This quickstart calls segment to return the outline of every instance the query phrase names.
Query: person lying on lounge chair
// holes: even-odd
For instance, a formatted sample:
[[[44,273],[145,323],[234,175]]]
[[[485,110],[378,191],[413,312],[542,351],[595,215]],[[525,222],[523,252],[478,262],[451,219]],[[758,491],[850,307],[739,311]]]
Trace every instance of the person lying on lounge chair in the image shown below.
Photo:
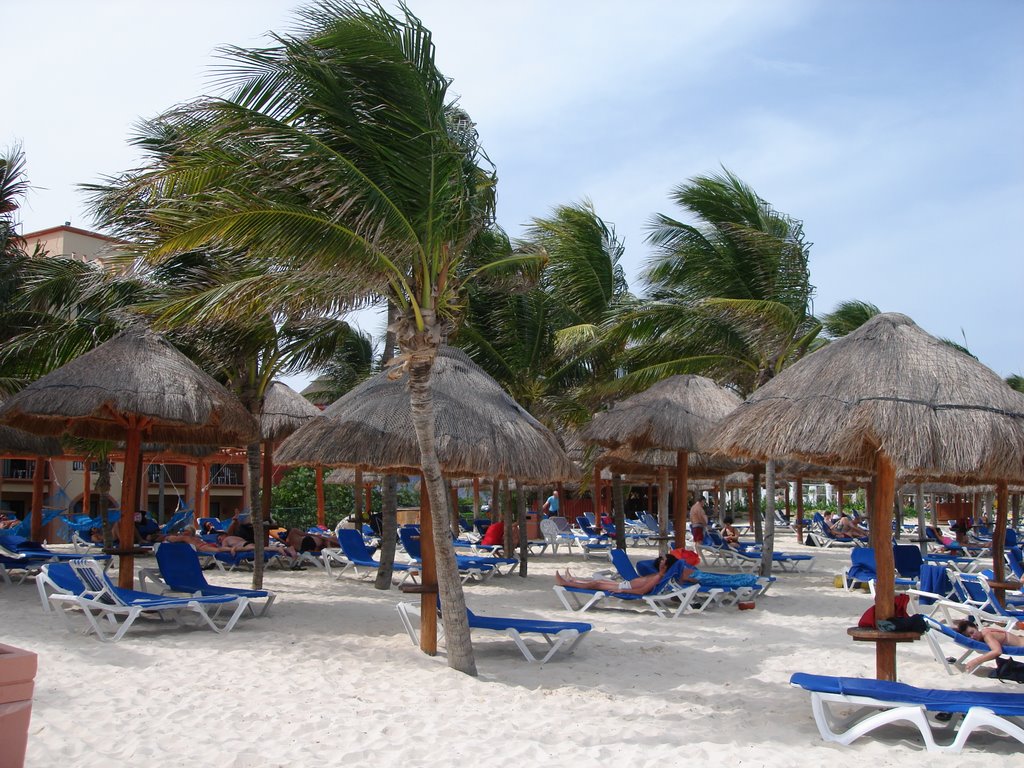
[[[593,590],[642,595],[648,594],[662,579],[668,569],[677,561],[673,555],[669,554],[658,558],[655,562],[656,571],[650,575],[640,576],[629,581],[618,581],[610,579],[576,579],[567,570],[564,577],[556,571],[555,576],[556,584],[562,586]]]
[[[198,552],[216,553],[221,552],[229,552],[233,554],[241,549],[252,548],[252,546],[239,537],[221,537],[221,539],[230,538],[234,546],[228,544],[208,542],[197,535],[195,527],[187,527],[181,533],[169,534],[164,537],[164,541],[171,542],[184,542],[189,544]],[[238,540],[242,544],[237,544],[234,540]]]
[[[835,535],[841,537],[862,537],[868,535],[868,531],[857,525],[850,517],[843,513],[837,521],[833,523],[830,527]]]
[[[1003,646],[1024,647],[1024,637],[996,627],[979,628],[974,622],[973,617],[957,621],[954,625],[956,631],[976,641],[986,643],[991,650],[964,663],[965,670],[970,673],[976,673],[978,668],[986,662],[998,658],[1003,652]]]

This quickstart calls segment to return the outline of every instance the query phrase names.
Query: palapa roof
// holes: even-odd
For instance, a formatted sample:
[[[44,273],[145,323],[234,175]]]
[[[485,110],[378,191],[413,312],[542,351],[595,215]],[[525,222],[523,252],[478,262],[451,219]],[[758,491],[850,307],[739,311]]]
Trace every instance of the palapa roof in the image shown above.
[[[498,384],[458,349],[440,347],[431,376],[438,457],[445,475],[506,477],[538,482],[574,477],[574,468],[552,433],[515,402]],[[412,422],[406,373],[393,380],[383,371],[360,384],[284,441],[275,456],[278,463],[332,466],[348,466],[413,474],[419,472],[420,454]]]
[[[285,437],[321,413],[320,409],[282,382],[275,381],[266,389],[260,419],[260,439],[274,441]]]
[[[637,450],[624,445],[604,453],[595,460],[597,466],[610,469],[615,472],[646,476],[656,475],[661,468],[671,469],[677,466],[677,451],[654,449]],[[688,472],[693,477],[719,477],[747,469],[749,463],[740,462],[719,456],[712,456],[692,451],[688,456]]]
[[[713,430],[709,448],[733,457],[789,458],[831,466],[846,466],[872,473],[877,450],[885,452],[903,481],[914,479],[966,482],[1020,481],[1024,475],[1024,398],[986,366],[922,330],[903,314],[879,314],[852,333],[819,350],[785,370],[753,394]]]
[[[162,337],[146,329],[129,329],[32,383],[0,406],[0,422],[38,434],[57,435],[64,432],[91,439],[124,440],[127,415],[145,416],[151,423],[143,432],[144,440],[157,443],[242,444],[256,436],[256,422],[236,398]]]
[[[51,457],[63,455],[62,447],[59,441],[52,437],[42,437],[12,427],[0,426],[0,456],[7,457],[27,457],[44,456]]]
[[[341,467],[333,470],[325,476],[324,482],[329,484],[348,485],[353,485],[355,482],[355,475],[356,469],[352,467]],[[386,474],[374,472],[365,472],[362,476],[362,482],[365,484],[377,485],[383,483],[386,476]],[[402,483],[409,482],[409,478],[407,475],[397,474],[396,481]]]
[[[616,403],[610,410],[597,414],[582,432],[583,439],[611,448],[627,445],[635,449],[655,448],[674,451],[682,450],[697,452],[703,449],[703,439],[711,427],[740,404],[740,398],[706,377],[691,375],[678,375],[660,381],[643,392]]]

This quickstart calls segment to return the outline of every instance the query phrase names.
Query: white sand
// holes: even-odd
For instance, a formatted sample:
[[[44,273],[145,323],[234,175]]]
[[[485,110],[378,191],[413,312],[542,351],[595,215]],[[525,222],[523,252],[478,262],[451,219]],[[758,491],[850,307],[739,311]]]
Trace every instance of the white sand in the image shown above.
[[[334,582],[318,571],[268,572],[265,585],[279,594],[269,618],[244,620],[227,635],[146,622],[115,645],[67,632],[56,618],[44,616],[33,584],[0,588],[0,641],[39,653],[27,766],[421,766],[572,766],[737,765],[756,766],[829,765],[833,768],[895,765],[972,766],[1002,764],[1020,749],[1015,741],[982,734],[972,738],[962,756],[927,755],[909,728],[891,728],[847,747],[822,743],[811,715],[808,695],[787,685],[793,671],[871,677],[874,669],[873,645],[854,643],[844,632],[870,604],[869,596],[833,588],[833,576],[849,558],[848,552],[803,548],[789,532],[782,534],[781,549],[819,554],[812,574],[784,574],[753,611],[720,608],[671,620],[626,608],[591,611],[582,618],[596,627],[571,656],[560,656],[542,668],[525,662],[511,641],[490,632],[474,634],[479,676],[474,679],[449,670],[442,655],[432,659],[418,652],[402,629],[394,605],[409,596],[348,577]],[[468,605],[479,613],[569,620],[551,590],[555,568],[588,573],[606,564],[550,552],[531,561],[531,577],[497,577],[466,589]],[[993,681],[947,676],[922,642],[899,647],[899,678],[917,686],[1014,690]],[[208,573],[211,582],[246,587],[251,575]]]

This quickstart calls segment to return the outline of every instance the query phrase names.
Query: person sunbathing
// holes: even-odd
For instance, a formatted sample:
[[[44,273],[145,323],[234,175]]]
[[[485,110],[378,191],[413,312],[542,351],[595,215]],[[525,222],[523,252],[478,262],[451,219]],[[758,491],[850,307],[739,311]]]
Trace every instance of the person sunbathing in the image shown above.
[[[206,552],[210,553],[225,552],[234,552],[230,546],[224,546],[219,543],[209,542],[197,535],[194,527],[187,527],[181,533],[170,534],[166,535],[163,540],[167,542],[182,542],[190,544],[197,552]]]
[[[637,577],[631,580],[618,581],[610,579],[580,579],[573,577],[567,570],[564,576],[556,571],[555,575],[556,585],[585,589],[628,594],[644,595],[649,593],[662,579],[667,570],[677,561],[673,555],[669,554],[655,559],[655,572],[649,575]]]
[[[740,537],[738,532],[733,525],[733,517],[725,517],[723,521],[723,526],[721,530],[721,536],[726,545],[735,546],[739,544]]]
[[[835,536],[843,538],[860,538],[868,535],[868,531],[859,526],[848,516],[845,513],[840,516],[839,520],[832,524],[831,529]]]
[[[972,618],[957,621],[954,626],[957,632],[979,642],[985,643],[990,647],[989,651],[970,660],[963,665],[968,673],[975,673],[980,666],[988,661],[996,659],[1003,653],[1004,646],[1017,647],[1024,647],[1024,637],[996,627],[979,628]]]

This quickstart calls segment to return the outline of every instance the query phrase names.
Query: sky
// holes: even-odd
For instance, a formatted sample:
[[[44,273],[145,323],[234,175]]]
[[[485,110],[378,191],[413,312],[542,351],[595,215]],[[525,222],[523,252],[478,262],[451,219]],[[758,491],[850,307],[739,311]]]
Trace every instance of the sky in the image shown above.
[[[731,170],[778,210],[802,221],[809,242],[815,313],[828,313],[842,300],[857,299],[909,315],[928,332],[964,345],[1001,376],[1024,372],[1024,269],[1019,232],[1024,210],[1024,3],[1016,0],[663,0],[488,0],[409,0],[409,6],[433,32],[439,66],[453,81],[451,89],[477,124],[482,144],[498,169],[499,223],[512,237],[559,205],[589,200],[625,243],[623,263],[632,291],[642,293],[640,276],[652,252],[644,240],[653,214],[683,215],[671,202],[672,190],[695,176]],[[22,233],[62,224],[95,229],[77,186],[131,169],[139,158],[128,142],[136,122],[213,91],[209,78],[221,45],[264,46],[268,30],[287,34],[302,3],[288,0],[89,0],[0,0],[7,68],[0,120],[0,148],[22,145],[32,188],[22,211]],[[384,332],[379,315],[363,312],[354,321],[375,336]]]

